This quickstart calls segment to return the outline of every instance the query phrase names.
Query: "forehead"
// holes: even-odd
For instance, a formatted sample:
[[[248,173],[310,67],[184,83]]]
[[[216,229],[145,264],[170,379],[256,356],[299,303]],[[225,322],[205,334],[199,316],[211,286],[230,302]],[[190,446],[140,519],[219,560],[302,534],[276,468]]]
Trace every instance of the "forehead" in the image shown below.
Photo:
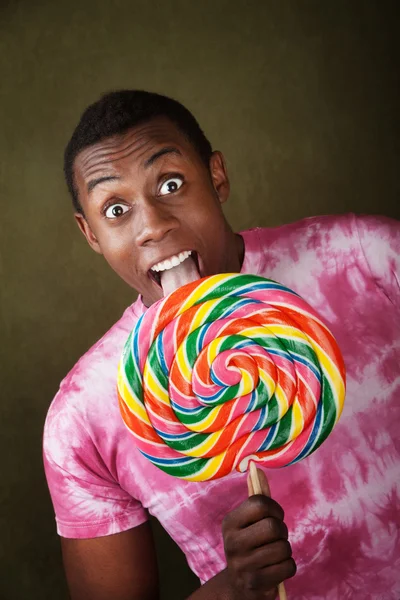
[[[74,174],[79,178],[87,179],[105,168],[115,167],[129,157],[129,162],[143,163],[150,153],[162,146],[170,146],[178,149],[185,157],[197,155],[192,145],[181,131],[168,118],[160,117],[147,122],[130,129],[122,134],[111,136],[82,150],[77,156],[74,162]]]

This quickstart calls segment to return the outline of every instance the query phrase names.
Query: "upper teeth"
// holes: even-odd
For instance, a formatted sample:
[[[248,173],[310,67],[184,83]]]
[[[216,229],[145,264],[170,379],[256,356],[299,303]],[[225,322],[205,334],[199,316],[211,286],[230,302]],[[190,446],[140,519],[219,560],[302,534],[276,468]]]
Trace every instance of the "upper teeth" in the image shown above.
[[[158,272],[168,270],[180,264],[190,256],[192,252],[190,251],[185,251],[173,256],[170,258],[160,262],[154,265],[151,270]]]

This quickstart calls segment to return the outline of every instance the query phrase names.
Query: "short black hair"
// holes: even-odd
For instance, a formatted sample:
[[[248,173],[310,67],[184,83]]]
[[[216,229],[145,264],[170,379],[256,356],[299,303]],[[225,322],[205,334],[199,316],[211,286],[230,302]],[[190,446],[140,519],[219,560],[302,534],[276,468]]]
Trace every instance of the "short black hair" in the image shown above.
[[[64,155],[64,172],[67,185],[72,198],[75,210],[83,215],[83,211],[74,182],[74,176],[73,167],[76,156],[85,148],[99,142],[105,138],[123,133],[139,124],[161,116],[171,120],[192,144],[208,168],[212,151],[212,147],[192,113],[179,102],[171,98],[155,93],[139,90],[120,90],[107,93],[85,110],[66,147]]]

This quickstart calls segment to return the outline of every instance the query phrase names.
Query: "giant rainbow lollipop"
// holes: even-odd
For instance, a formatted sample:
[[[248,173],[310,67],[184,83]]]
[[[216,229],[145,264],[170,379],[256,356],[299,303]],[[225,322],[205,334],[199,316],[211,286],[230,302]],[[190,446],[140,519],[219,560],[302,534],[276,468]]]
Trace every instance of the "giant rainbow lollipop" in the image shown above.
[[[345,368],[337,343],[314,310],[297,294],[279,283],[253,275],[224,274],[208,277],[185,285],[150,307],[138,322],[128,338],[119,366],[118,393],[123,420],[133,435],[138,449],[155,465],[169,474],[191,481],[209,480],[223,476],[234,470],[245,472],[251,459],[267,467],[280,467],[295,463],[315,451],[331,432],[342,411],[345,393]]]

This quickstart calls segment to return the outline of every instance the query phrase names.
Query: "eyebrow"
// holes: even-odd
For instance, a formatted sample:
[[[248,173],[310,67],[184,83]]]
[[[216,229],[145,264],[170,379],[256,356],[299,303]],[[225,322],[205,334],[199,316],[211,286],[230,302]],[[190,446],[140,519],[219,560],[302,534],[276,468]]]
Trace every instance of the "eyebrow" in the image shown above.
[[[146,169],[153,165],[155,161],[159,159],[161,157],[167,154],[174,154],[182,157],[182,153],[177,148],[173,147],[165,147],[160,150],[152,155],[151,157],[146,160],[144,165]]]
[[[153,165],[158,159],[167,154],[174,154],[182,157],[182,153],[177,148],[173,147],[165,147],[155,153],[145,161],[144,166],[146,169]],[[88,193],[92,192],[95,187],[101,183],[118,180],[122,178],[116,176],[104,176],[92,180],[88,182],[87,189]]]
[[[109,181],[112,181],[120,179],[120,177],[114,176],[105,176],[94,179],[88,182],[87,189],[88,193],[90,193],[94,188],[96,186],[101,183]]]

